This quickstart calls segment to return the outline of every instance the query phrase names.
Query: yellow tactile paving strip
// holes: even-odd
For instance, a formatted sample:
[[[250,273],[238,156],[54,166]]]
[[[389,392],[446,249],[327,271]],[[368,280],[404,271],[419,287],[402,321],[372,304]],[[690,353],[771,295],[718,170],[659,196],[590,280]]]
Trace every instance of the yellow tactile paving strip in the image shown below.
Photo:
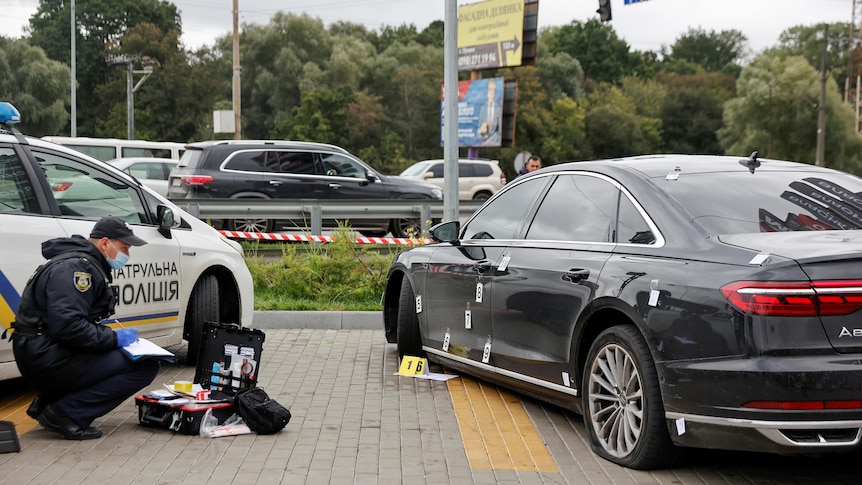
[[[495,386],[462,376],[457,379],[449,379],[447,383],[470,467],[475,470],[504,470],[550,472],[558,472],[559,470],[517,396]]]
[[[11,395],[3,396],[0,400],[0,420],[13,422],[19,435],[23,434],[37,426],[38,422],[26,415],[26,409],[35,396],[35,392],[29,391],[22,393],[11,393]]]

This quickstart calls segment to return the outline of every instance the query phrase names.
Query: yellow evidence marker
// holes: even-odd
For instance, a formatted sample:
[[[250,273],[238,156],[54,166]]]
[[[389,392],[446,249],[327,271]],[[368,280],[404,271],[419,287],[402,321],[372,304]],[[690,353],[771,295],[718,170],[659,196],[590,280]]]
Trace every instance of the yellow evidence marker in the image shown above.
[[[426,358],[415,357],[413,356],[403,356],[397,375],[408,375],[406,376],[424,375],[428,375],[428,363]]]

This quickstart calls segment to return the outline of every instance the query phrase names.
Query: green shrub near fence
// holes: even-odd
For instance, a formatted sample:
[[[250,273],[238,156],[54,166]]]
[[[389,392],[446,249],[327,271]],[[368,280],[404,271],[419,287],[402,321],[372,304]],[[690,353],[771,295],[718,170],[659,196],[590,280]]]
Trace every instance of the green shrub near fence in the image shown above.
[[[255,310],[307,310],[330,311],[378,311],[382,309],[381,301],[388,269],[396,253],[406,248],[402,247],[382,249],[355,243],[355,233],[343,226],[335,232],[333,242],[314,245],[310,243],[281,243],[281,258],[276,261],[265,261],[257,249],[263,244],[273,244],[266,242],[245,243],[246,261],[253,278],[255,290]]]

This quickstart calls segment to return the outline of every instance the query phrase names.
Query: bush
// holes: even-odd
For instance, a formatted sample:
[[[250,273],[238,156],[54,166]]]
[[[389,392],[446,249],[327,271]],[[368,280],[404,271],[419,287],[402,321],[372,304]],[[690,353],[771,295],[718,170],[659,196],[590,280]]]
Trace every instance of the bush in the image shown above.
[[[291,243],[283,245],[281,259],[276,262],[265,262],[257,255],[254,247],[247,249],[247,263],[255,282],[255,310],[338,310],[379,311],[388,269],[395,254],[390,251],[380,251],[376,248],[355,243],[355,234],[346,227],[340,227],[335,233],[333,242],[317,244]]]

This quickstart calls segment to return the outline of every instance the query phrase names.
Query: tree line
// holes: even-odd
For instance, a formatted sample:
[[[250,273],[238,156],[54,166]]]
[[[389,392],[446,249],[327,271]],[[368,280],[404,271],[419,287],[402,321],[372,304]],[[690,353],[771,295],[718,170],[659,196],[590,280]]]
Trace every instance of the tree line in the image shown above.
[[[540,30],[535,65],[481,72],[481,77],[501,77],[518,82],[515,147],[479,149],[480,157],[498,159],[510,178],[515,176],[511,163],[521,150],[540,155],[546,164],[654,153],[685,153],[747,155],[756,149],[763,157],[815,162],[823,26],[795,26],[783,32],[775,46],[752,53],[742,32],[690,29],[659,51],[636,51],[618,37],[612,25],[593,19]],[[309,140],[342,146],[385,173],[396,174],[417,160],[440,157],[440,96],[443,73],[443,22],[438,19],[420,31],[414,25],[386,26],[375,29],[344,21],[327,26],[316,17],[279,12],[266,24],[242,24],[240,36],[243,138]],[[77,0],[77,136],[126,137],[126,68],[107,62],[116,56],[146,56],[155,61],[155,72],[135,93],[135,138],[184,142],[233,137],[212,132],[212,111],[232,108],[232,33],[198,49],[185,49],[177,6],[162,0]],[[70,125],[70,11],[66,0],[41,0],[25,35],[17,39],[0,37],[0,99],[12,101],[22,113],[21,131],[38,136],[68,134]],[[856,132],[855,114],[844,93],[851,42],[849,24],[836,23],[828,29],[825,165],[862,175],[862,143]]]

